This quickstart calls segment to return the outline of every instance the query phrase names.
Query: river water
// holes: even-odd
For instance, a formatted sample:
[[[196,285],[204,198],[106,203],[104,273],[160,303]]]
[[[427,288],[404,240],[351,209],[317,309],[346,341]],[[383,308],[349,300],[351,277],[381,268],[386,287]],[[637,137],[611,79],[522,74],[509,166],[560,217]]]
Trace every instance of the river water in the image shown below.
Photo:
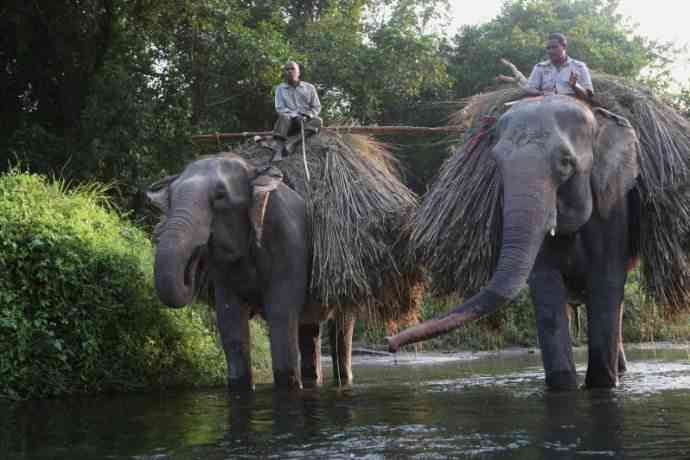
[[[371,459],[394,458],[437,459],[453,458],[580,459],[616,458],[635,459],[690,459],[690,365],[688,349],[659,348],[628,350],[629,370],[616,390],[556,392],[545,391],[539,353],[463,354],[356,357],[354,368],[356,385],[340,390],[327,383],[322,389],[280,394],[269,385],[260,386],[252,396],[237,397],[227,394],[223,389],[71,399],[14,404],[0,403],[0,459],[210,459],[300,458],[317,459]],[[584,351],[577,354],[579,377],[584,377]]]

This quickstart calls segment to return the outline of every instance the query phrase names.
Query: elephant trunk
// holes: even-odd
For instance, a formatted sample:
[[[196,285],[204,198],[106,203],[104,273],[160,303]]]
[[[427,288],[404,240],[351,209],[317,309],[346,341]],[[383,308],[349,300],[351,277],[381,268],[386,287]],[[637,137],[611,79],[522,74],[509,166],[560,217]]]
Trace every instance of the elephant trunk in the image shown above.
[[[193,287],[185,278],[185,265],[178,261],[183,257],[181,253],[187,252],[171,249],[162,251],[157,248],[154,269],[155,290],[158,296],[163,303],[170,307],[177,308],[190,304],[193,297]]]
[[[525,284],[532,268],[547,231],[555,225],[556,192],[544,186],[545,182],[532,187],[521,185],[518,180],[507,180],[504,176],[503,238],[497,267],[488,284],[476,295],[472,297],[443,316],[423,322],[387,339],[390,352],[397,352],[401,346],[429,339],[449,332],[457,328],[467,321],[479,318],[494,311],[501,306],[514,298]]]
[[[198,212],[195,211],[196,218],[192,218],[190,213],[182,213],[168,220],[158,239],[154,267],[154,275],[155,289],[158,296],[165,305],[175,308],[182,307],[191,303],[197,290],[198,280],[198,273],[203,270],[206,256],[206,248],[210,235],[210,218],[198,218]]]

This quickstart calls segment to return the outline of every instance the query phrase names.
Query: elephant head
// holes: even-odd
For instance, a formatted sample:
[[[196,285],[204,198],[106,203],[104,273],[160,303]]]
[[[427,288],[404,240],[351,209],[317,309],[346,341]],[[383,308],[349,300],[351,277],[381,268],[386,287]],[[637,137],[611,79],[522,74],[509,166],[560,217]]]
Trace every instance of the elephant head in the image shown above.
[[[419,341],[443,334],[458,327],[465,321],[483,316],[515,297],[528,278],[544,240],[549,235],[575,233],[595,215],[606,220],[614,207],[620,204],[634,185],[638,174],[638,142],[634,130],[626,121],[604,111],[598,114],[580,100],[566,96],[553,96],[537,99],[527,99],[516,104],[497,121],[495,142],[491,152],[496,162],[503,183],[503,223],[501,247],[496,269],[488,283],[480,292],[442,317],[422,323],[388,340],[392,352],[405,344]]]
[[[203,283],[209,264],[209,258],[232,261],[246,255],[252,236],[251,216],[252,212],[252,194],[251,181],[256,175],[254,169],[238,156],[227,154],[222,156],[200,159],[188,165],[181,174],[165,178],[151,186],[147,194],[152,203],[160,210],[163,216],[155,231],[156,249],[154,270],[156,292],[163,303],[171,307],[181,307],[191,302]]]

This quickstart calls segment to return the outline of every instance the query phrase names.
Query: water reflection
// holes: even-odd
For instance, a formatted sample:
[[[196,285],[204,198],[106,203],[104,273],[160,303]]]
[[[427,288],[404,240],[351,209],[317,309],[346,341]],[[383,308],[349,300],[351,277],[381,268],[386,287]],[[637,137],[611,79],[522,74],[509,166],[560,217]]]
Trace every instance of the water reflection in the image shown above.
[[[621,407],[617,398],[608,389],[583,392],[546,392],[544,396],[545,414],[543,421],[543,440],[541,444],[541,459],[574,459],[585,455],[599,457],[623,458],[623,443],[621,435],[623,431],[623,420]]]
[[[486,356],[476,359],[444,359],[434,363],[427,357],[418,365],[411,361],[364,363],[356,368],[358,381],[353,387],[341,389],[328,385],[320,389],[300,392],[277,392],[270,386],[260,386],[256,393],[239,396],[221,390],[137,395],[28,403],[12,406],[0,402],[0,459],[6,453],[10,459],[81,459],[96,458],[149,460],[186,459],[303,458],[513,458],[522,459],[645,458],[686,459],[690,450],[690,366],[686,355],[630,353],[631,367],[620,388],[612,391],[546,392],[538,355]]]

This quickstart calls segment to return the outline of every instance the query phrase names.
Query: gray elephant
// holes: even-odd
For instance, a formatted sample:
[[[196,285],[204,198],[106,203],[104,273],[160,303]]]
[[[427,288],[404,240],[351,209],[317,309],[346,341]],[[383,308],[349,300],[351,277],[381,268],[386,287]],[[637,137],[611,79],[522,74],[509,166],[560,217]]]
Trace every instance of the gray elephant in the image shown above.
[[[307,298],[310,257],[305,200],[281,182],[275,184],[269,200],[256,199],[251,183],[257,176],[256,169],[238,155],[226,154],[197,160],[188,165],[181,174],[163,179],[151,187],[148,194],[149,198],[162,212],[163,218],[156,228],[155,289],[162,302],[171,307],[180,307],[191,303],[208,277],[213,293],[218,325],[228,365],[228,383],[231,390],[245,390],[253,388],[250,353],[249,319],[257,312],[265,317],[269,328],[274,382],[277,387],[299,388],[304,384],[320,384],[322,380],[320,357],[321,353],[320,331],[322,322],[333,313],[331,309],[310,303]],[[350,359],[354,317],[345,315],[332,324],[331,347],[334,352],[334,373],[341,383],[350,383],[352,379]],[[258,211],[261,216],[261,226],[257,227],[255,217]]]
[[[480,291],[444,316],[424,322],[388,339],[390,351],[396,352],[402,345],[423,340],[446,333],[467,321],[489,313],[514,298],[527,281],[535,308],[539,341],[541,347],[547,386],[559,389],[576,387],[576,377],[565,307],[567,301],[586,304],[588,317],[588,362],[586,381],[587,387],[612,387],[618,383],[621,307],[627,270],[638,253],[640,201],[635,185],[639,174],[639,145],[635,131],[627,121],[601,110],[598,115],[588,105],[572,97],[555,96],[519,101],[497,120],[491,148],[481,153],[494,156],[502,186],[502,222],[500,252],[490,280]]]

